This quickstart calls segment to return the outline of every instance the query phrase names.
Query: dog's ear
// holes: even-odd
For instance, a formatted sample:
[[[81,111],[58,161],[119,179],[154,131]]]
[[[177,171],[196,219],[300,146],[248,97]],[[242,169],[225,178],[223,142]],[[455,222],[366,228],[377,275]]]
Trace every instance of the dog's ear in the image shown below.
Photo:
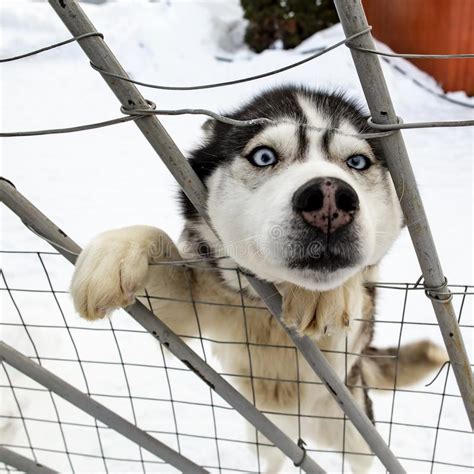
[[[208,119],[203,123],[202,127],[201,127],[204,132],[206,138],[210,139],[213,138],[217,122],[216,120],[212,119]]]

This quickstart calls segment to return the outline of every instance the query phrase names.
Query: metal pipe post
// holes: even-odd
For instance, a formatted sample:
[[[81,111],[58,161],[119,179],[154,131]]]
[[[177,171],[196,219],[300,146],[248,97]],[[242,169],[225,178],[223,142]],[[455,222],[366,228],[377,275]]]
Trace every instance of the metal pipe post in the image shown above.
[[[164,323],[140,302],[136,302],[125,309],[134,319],[217,393],[296,464],[301,462],[300,466],[305,472],[316,473],[326,472],[291,439],[257,409],[252,404],[190,348]],[[73,264],[82,249],[69,237],[44,215],[6,180],[0,180],[0,198],[22,221],[29,229],[33,229],[43,238],[49,242],[66,258]]]
[[[134,121],[153,148],[163,161],[177,181],[185,191],[187,196],[201,215],[206,215],[205,202],[205,187],[196,174],[189,175],[186,164],[183,160],[183,155],[156,116],[150,115]],[[47,0],[73,36],[79,36],[83,32],[97,32],[97,31],[76,0]],[[116,58],[103,39],[97,36],[80,39],[79,44],[92,63],[104,70],[129,77]],[[148,109],[149,105],[146,100],[133,84],[110,77],[102,74],[103,78],[125,109]]]
[[[318,376],[341,408],[360,433],[364,439],[386,468],[391,474],[400,473],[405,473],[404,469],[391,450],[366,415],[360,408],[345,385],[339,379],[325,357],[310,338],[306,336],[302,337],[297,333],[295,329],[286,327],[282,317],[282,300],[280,294],[275,295],[271,293],[271,297],[264,301],[281,325],[289,335],[297,348],[303,355],[310,366]],[[266,284],[252,277],[248,277],[255,289],[260,289],[260,285]]]
[[[28,358],[4,342],[0,341],[0,359],[74,405],[145,449],[183,472],[207,473],[207,471],[151,436],[106,407],[80,391],[54,374]]]
[[[474,379],[467,353],[451,300],[450,292],[446,285],[446,281],[437,252],[425,211],[401,132],[399,131],[380,139],[392,178],[396,188],[411,237],[424,278],[425,287],[440,289],[436,296],[430,296],[432,303],[450,360],[472,429],[474,429]],[[398,119],[393,106],[378,57],[372,54],[351,49],[351,53],[354,61],[373,121],[378,124],[397,124]],[[334,0],[346,37],[368,28],[367,20],[360,0]],[[370,32],[353,40],[354,45],[362,48],[375,49],[375,44]]]
[[[346,414],[387,469],[394,468],[393,472],[404,472],[402,467],[366,415],[353,400],[350,394],[319,349],[310,341],[302,342],[301,337],[286,327],[281,318],[281,302],[277,297],[273,299],[273,304],[268,304],[278,292],[273,285],[260,281],[254,288],[291,338],[296,346],[302,350],[302,354],[319,377],[331,388],[329,392],[338,402]],[[155,116],[148,116],[135,122],[181,186],[187,196],[203,218],[207,221],[212,229],[212,225],[209,221],[206,210],[206,192],[203,184],[161,124]],[[50,4],[62,20],[73,36],[97,31],[75,0],[49,0]],[[80,45],[91,61],[102,69],[115,74],[128,77],[118,61],[102,39],[98,37],[89,37],[80,41]],[[102,76],[124,106],[148,108],[147,102],[134,85],[127,82],[118,80],[107,75]],[[341,403],[341,400],[350,398],[353,402]]]
[[[0,461],[8,465],[13,467],[18,470],[26,473],[45,474],[57,474],[57,471],[51,469],[24,456],[2,446],[0,446]]]

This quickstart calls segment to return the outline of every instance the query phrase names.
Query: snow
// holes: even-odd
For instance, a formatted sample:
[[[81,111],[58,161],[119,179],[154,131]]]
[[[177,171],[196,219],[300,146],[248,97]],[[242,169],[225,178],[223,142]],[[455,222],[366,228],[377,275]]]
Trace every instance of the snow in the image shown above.
[[[83,133],[38,137],[1,139],[2,175],[83,247],[96,233],[115,227],[139,223],[162,227],[176,240],[182,227],[176,199],[177,184],[134,125],[129,123]],[[222,2],[169,1],[165,2],[118,1],[99,5],[83,4],[84,9],[132,78],[162,84],[185,85],[229,80],[278,68],[305,57],[304,51],[324,47],[344,38],[339,25],[314,35],[293,51],[270,50],[256,56],[240,43],[245,23],[237,0]],[[84,362],[90,393],[108,395],[95,398],[134,421],[123,370],[133,393],[137,424],[176,448],[177,440],[165,370],[159,368],[105,364],[122,359],[129,364],[163,365],[163,357],[155,342],[125,315],[116,314],[112,322],[117,331],[94,331],[74,313],[67,294],[56,294],[72,333],[79,355]],[[120,117],[118,103],[78,46],[74,44],[33,57],[1,65],[1,131],[63,127]],[[471,128],[406,131],[404,135],[445,273],[452,283],[470,284],[473,280],[472,253],[473,229],[472,163],[474,139]],[[226,88],[187,92],[171,92],[143,89],[144,95],[164,108],[200,107],[223,112],[271,85],[293,82],[331,89],[340,88],[363,101],[362,93],[349,51],[343,46],[317,60],[272,78]],[[78,362],[49,361],[43,358],[78,359],[52,293],[17,292],[13,294],[27,325],[54,325],[59,328],[28,327],[46,366],[82,390],[87,390]],[[5,0],[0,5],[0,58],[29,50],[70,37],[47,3]],[[404,60],[393,60],[407,75],[382,62],[397,113],[406,121],[473,119],[472,109],[447,102],[419,88],[410,78],[414,78],[440,93],[434,80]],[[208,466],[217,466],[211,407],[175,403],[180,447],[185,456]],[[76,471],[104,471],[95,429],[80,424],[93,425],[93,419],[54,396],[61,419],[75,424],[62,425],[70,452],[100,456],[70,455]],[[429,388],[415,387],[421,393],[397,392],[394,403],[394,422],[436,426],[446,371]],[[2,254],[2,268],[10,288],[50,290],[42,266],[36,255]],[[58,424],[28,420],[27,424],[32,444],[45,449],[36,452],[41,462],[61,471],[70,470]],[[415,281],[421,273],[406,229],[382,264],[381,281]],[[394,425],[390,443],[399,457],[431,460],[436,430]],[[102,446],[109,471],[141,471],[138,448],[110,430],[101,427]],[[209,390],[171,356],[165,355],[167,364],[177,369],[168,371],[174,400],[209,403]],[[2,250],[50,250],[50,246],[28,231],[10,211],[2,209]],[[473,450],[469,433],[439,431],[436,461],[473,466]],[[200,140],[203,117],[163,117],[162,122],[182,150],[190,150]],[[222,465],[229,469],[257,470],[254,446],[219,440]],[[16,390],[25,417],[55,420],[55,409],[47,392]],[[246,440],[245,426],[235,411],[216,407],[217,431],[222,438]],[[445,397],[440,426],[470,431],[460,397]],[[404,291],[382,290],[377,314],[383,321],[400,321]],[[410,292],[404,321],[436,322],[429,302],[421,292]],[[60,256],[43,256],[55,290],[66,290],[72,269]],[[0,418],[3,444],[28,446],[22,424],[18,419]],[[2,325],[2,339],[32,357],[34,352],[23,327]],[[437,326],[403,325],[402,343],[426,337],[442,343]],[[400,324],[379,323],[375,342],[381,346],[397,345]],[[19,415],[4,373],[1,373],[1,416]],[[472,297],[467,296],[463,311],[463,332],[470,355],[473,348]],[[373,393],[377,420],[389,421],[393,396]],[[19,317],[6,291],[2,291],[2,323],[20,323]],[[329,453],[311,453],[320,464],[335,472],[340,471],[340,458]],[[142,452],[147,470],[172,471],[146,452]],[[432,463],[403,460],[408,472],[428,472]],[[38,387],[16,371],[7,369],[15,386]],[[435,463],[434,472],[467,472],[471,469]],[[446,392],[458,394],[454,378],[450,372]],[[474,101],[460,92],[449,95],[474,106]],[[110,329],[109,320],[93,324],[95,329]],[[378,428],[387,439],[388,424],[379,423]],[[383,472],[381,465],[375,462],[373,472]],[[456,310],[460,308],[462,297],[454,299]],[[31,457],[30,449],[17,450]],[[214,403],[227,406],[216,396]],[[119,356],[114,333],[122,351]],[[199,344],[192,347],[202,354]],[[194,437],[205,434],[209,439]]]

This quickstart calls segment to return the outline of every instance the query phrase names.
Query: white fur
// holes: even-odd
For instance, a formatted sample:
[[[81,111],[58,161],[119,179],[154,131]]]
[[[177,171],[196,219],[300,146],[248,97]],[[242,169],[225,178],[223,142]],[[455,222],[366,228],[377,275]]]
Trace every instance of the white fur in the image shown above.
[[[305,157],[297,157],[296,125],[285,123],[266,128],[246,145],[244,154],[259,145],[271,146],[288,159],[275,172],[254,169],[243,156],[237,156],[226,168],[218,167],[207,182],[209,216],[221,242],[202,221],[193,227],[218,255],[230,257],[217,262],[222,267],[243,266],[262,278],[276,283],[282,293],[286,323],[314,338],[322,350],[329,350],[326,357],[342,379],[351,369],[366,343],[362,321],[366,313],[363,286],[367,266],[377,263],[393,242],[400,229],[401,213],[393,185],[379,182],[375,187],[351,172],[343,162],[346,157],[356,153],[372,154],[365,140],[338,135],[333,139],[331,153],[340,159],[335,161],[325,159],[321,145],[322,133],[315,130],[308,134],[309,147]],[[295,384],[286,384],[276,380],[297,380],[297,364],[301,381],[319,381],[300,355],[296,364],[294,349],[279,348],[274,346],[292,346],[291,341],[266,310],[247,308],[244,315],[239,307],[242,295],[233,290],[240,287],[236,271],[222,271],[221,276],[228,285],[223,285],[213,268],[186,270],[181,266],[149,264],[197,257],[188,249],[186,240],[180,240],[180,252],[163,231],[148,226],[135,226],[105,233],[96,238],[80,255],[71,286],[71,291],[76,309],[86,319],[102,318],[113,309],[129,305],[146,285],[153,312],[180,335],[201,335],[220,341],[242,342],[242,344],[214,344],[214,349],[226,371],[245,377],[236,378],[242,392],[251,399],[254,392],[258,409],[297,413],[298,398]],[[291,233],[288,223],[293,213],[291,202],[294,192],[309,180],[318,177],[332,177],[341,179],[351,185],[359,197],[360,209],[355,220],[360,230],[361,256],[353,267],[340,269],[330,274],[307,269],[288,268],[280,253]],[[302,412],[317,416],[342,417],[341,411],[324,386],[304,384],[299,385]],[[313,417],[310,431],[321,445],[342,448],[342,421]],[[346,451],[368,452],[368,448],[351,423],[347,422]],[[317,127],[330,125],[307,100],[301,98],[300,103],[310,125]],[[371,456],[354,456],[348,458],[355,472],[364,472],[370,464]],[[281,428],[296,439],[297,417],[286,417]],[[188,304],[176,300],[190,299],[190,290],[196,301],[218,302],[222,305]],[[281,458],[269,458],[268,473],[279,469]],[[253,307],[259,303],[250,290],[244,301]],[[253,393],[249,381],[249,356],[252,361]],[[364,403],[362,389],[353,393],[360,404]],[[348,122],[340,125],[348,134],[355,131]],[[241,275],[243,288],[248,288],[248,283]],[[252,345],[247,346],[247,332]]]
[[[387,251],[400,231],[402,215],[391,179],[375,187],[357,178],[342,161],[347,157],[354,154],[363,153],[372,157],[370,146],[362,139],[338,134],[332,142],[331,151],[341,162],[328,162],[323,155],[320,145],[322,132],[312,131],[308,134],[310,145],[306,160],[289,160],[289,164],[277,172],[265,174],[264,180],[254,176],[263,171],[255,171],[245,159],[237,159],[228,167],[216,170],[207,183],[209,191],[208,208],[213,224],[222,242],[221,247],[240,265],[251,270],[259,277],[275,283],[287,281],[312,290],[324,290],[337,287],[349,277],[366,266],[377,263]],[[356,266],[339,270],[331,274],[288,268],[279,250],[275,251],[275,231],[281,232],[281,246],[286,244],[286,232],[292,232],[286,225],[293,214],[291,199],[297,189],[311,179],[319,177],[332,177],[341,179],[351,185],[359,196],[360,206],[356,221],[361,230],[360,240],[363,244],[362,255]],[[266,129],[251,140],[244,150],[244,155],[256,146],[266,145],[276,149],[287,158],[295,155],[297,148],[295,125],[284,123]],[[309,112],[309,104],[302,100],[309,124],[318,127],[330,126],[314,108]],[[339,127],[345,132],[355,134],[356,130],[346,122]]]
[[[71,291],[76,309],[84,317],[91,320],[101,318],[117,307],[130,304],[135,294],[142,294],[144,285],[151,299],[139,298],[147,305],[151,302],[153,312],[180,335],[201,336],[220,341],[246,342],[248,332],[250,342],[254,343],[250,348],[253,376],[266,378],[253,380],[257,406],[263,410],[297,412],[297,393],[294,385],[286,395],[285,386],[280,387],[280,395],[274,396],[279,383],[268,379],[298,380],[318,382],[312,370],[299,354],[298,359],[299,372],[296,371],[295,351],[274,346],[292,346],[291,341],[266,310],[247,308],[244,315],[239,307],[241,296],[221,285],[213,269],[192,269],[193,278],[181,265],[147,265],[161,261],[176,262],[182,257],[164,231],[146,226],[134,226],[104,233],[92,241],[80,255],[71,286]],[[348,350],[353,353],[361,352],[360,321],[362,317],[361,276],[356,276],[345,287],[346,298],[340,298],[342,289],[322,294],[320,300],[311,292],[295,293],[298,288],[282,287],[290,316],[302,306],[314,312],[318,303],[318,319],[321,323],[331,325],[324,336],[318,335],[320,349],[332,350],[326,356],[341,378],[357,359],[352,355],[345,357],[346,333],[348,334]],[[314,415],[342,417],[341,410],[323,386],[301,384],[299,388],[303,412]],[[214,344],[213,349],[226,371],[238,375],[249,375],[249,350],[246,344]],[[341,423],[315,418],[311,431],[322,445],[333,445],[334,441],[342,439]],[[356,452],[365,452],[368,448],[349,422],[346,434],[348,438],[346,447]],[[233,306],[196,305],[197,315],[193,306],[175,300],[189,300],[190,288],[196,301],[216,302]],[[237,378],[241,391],[251,400],[253,393],[247,378]],[[288,433],[296,429],[296,420],[290,416],[281,427]],[[371,457],[360,456],[353,461],[358,471]],[[282,459],[277,455],[268,457],[268,466],[278,466]],[[342,311],[348,311],[348,332],[340,317]],[[257,301],[244,298],[246,306],[255,306]],[[161,299],[153,299],[156,294]],[[266,472],[274,472],[271,467]]]

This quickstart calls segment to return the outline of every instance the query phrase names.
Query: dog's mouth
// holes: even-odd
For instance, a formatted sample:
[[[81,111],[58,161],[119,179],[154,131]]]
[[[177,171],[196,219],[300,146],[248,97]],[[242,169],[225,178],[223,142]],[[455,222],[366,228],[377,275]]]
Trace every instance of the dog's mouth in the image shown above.
[[[301,223],[300,222],[289,240],[283,256],[287,266],[291,269],[307,269],[326,274],[330,273],[346,268],[351,268],[357,265],[362,260],[358,227],[354,222],[332,233],[322,233]]]
[[[354,259],[349,257],[333,253],[329,251],[326,251],[319,256],[310,256],[299,258],[294,258],[287,260],[288,267],[292,269],[299,269],[304,270],[308,269],[327,274],[346,268],[354,267]]]

